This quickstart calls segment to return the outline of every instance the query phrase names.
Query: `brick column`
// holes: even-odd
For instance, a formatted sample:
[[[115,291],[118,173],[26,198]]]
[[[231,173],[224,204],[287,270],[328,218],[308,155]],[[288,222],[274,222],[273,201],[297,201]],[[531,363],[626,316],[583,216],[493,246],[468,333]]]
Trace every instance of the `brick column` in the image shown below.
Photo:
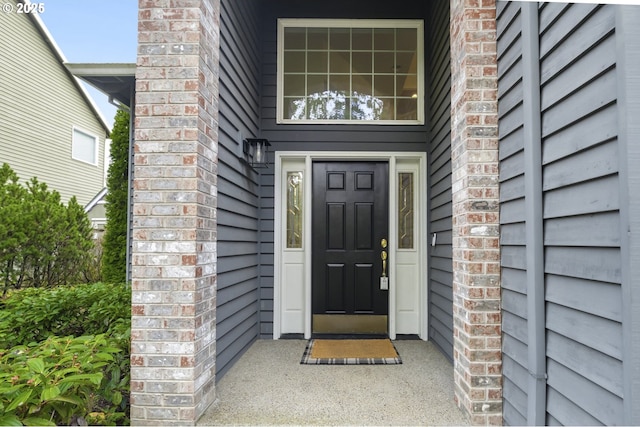
[[[495,0],[451,0],[452,116],[453,232],[453,271],[454,361],[455,398],[458,405],[468,416],[473,425],[502,424],[501,341],[499,216],[497,96],[496,21]]]
[[[131,422],[138,425],[192,425],[215,398],[216,210],[219,23],[219,0],[139,0],[139,39],[136,80],[133,204],[132,283]]]

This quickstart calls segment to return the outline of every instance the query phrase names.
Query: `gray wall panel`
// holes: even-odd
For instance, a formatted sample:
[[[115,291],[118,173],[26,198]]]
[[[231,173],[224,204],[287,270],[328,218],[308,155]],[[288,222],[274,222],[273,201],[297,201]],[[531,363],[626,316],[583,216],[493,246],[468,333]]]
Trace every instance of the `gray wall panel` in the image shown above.
[[[620,200],[619,160],[617,91],[618,83],[614,6],[547,3],[539,5],[537,24],[539,51],[518,47],[524,30],[518,17],[519,2],[509,2],[499,5],[498,33],[500,128],[503,315],[503,329],[505,424],[522,424],[531,420],[534,405],[546,405],[546,422],[553,424],[615,424],[623,421],[622,328],[622,282]],[[524,284],[531,273],[526,265],[529,237],[527,199],[542,196],[543,210],[544,277],[536,285],[545,289],[544,332],[547,361],[547,397],[543,403],[525,395],[532,385],[529,375],[532,352],[527,350],[527,307],[530,297]],[[542,184],[538,194],[533,193],[525,172],[529,151],[521,144],[537,115],[525,116],[520,103],[522,89],[519,81],[537,70],[519,66],[525,59],[534,65],[539,59],[541,84],[539,90],[540,104],[542,163]]]
[[[619,359],[613,358],[590,347],[575,342],[553,332],[549,332],[547,336],[547,353],[550,358],[556,361],[572,371],[579,373],[587,379],[602,386],[603,388],[616,395],[622,398],[623,394],[622,362]],[[592,369],[595,365],[599,369]]]
[[[503,333],[526,344],[528,342],[527,321],[526,322],[527,316],[526,310],[522,307],[516,307],[521,314],[520,316],[507,311],[509,307],[503,307]]]
[[[521,393],[527,388],[527,383],[528,379],[527,371],[517,362],[506,354],[503,358],[503,374],[509,379],[505,379],[505,384],[508,382],[512,384],[514,387],[518,388]],[[520,409],[524,409],[522,405],[517,405]],[[524,407],[526,408],[526,398]]]
[[[524,221],[525,213],[525,201],[521,194],[519,194],[517,199],[510,200],[501,204],[500,221],[504,224],[519,223]],[[524,189],[524,186],[520,187],[520,188]]]
[[[545,271],[547,273],[613,283],[620,283],[621,279],[621,270],[619,249],[615,248],[602,248],[576,247],[556,246],[546,248],[545,253],[546,262]],[[585,299],[594,295],[584,295]]]
[[[547,394],[548,394],[547,417],[552,418],[556,421],[558,425],[578,425],[583,426],[602,425],[602,422],[590,415],[582,408],[566,398],[563,394],[552,387],[548,387]]]
[[[604,425],[615,425],[623,423],[622,400],[617,396],[599,387],[593,387],[593,383],[577,373],[554,361],[550,360],[548,364],[548,384],[549,388],[554,390],[565,397],[576,405],[575,412],[571,420],[563,420],[563,422],[573,425],[584,425],[577,416],[581,410],[593,417],[600,423]],[[549,412],[555,417],[550,398]]]
[[[550,218],[563,217],[618,210],[619,206],[619,192],[613,191],[618,185],[618,179],[617,175],[612,175],[598,180],[589,181],[568,187],[561,187],[554,190],[545,192],[544,197],[544,218]]]
[[[568,277],[553,275],[549,275],[545,283],[546,297],[547,301],[580,311],[593,314],[593,315],[618,322],[622,321],[622,307],[621,288],[618,284],[612,283],[606,283],[572,277]],[[589,295],[591,298],[584,298],[584,295]]]
[[[501,182],[500,191],[500,198],[502,203],[504,203],[512,201],[516,202],[522,198],[524,193],[524,175],[519,175],[513,178],[506,181]],[[517,219],[521,218],[516,215],[512,215],[512,219],[519,220]]]
[[[591,314],[567,308],[556,304],[548,303],[546,316],[547,320],[547,329],[568,338],[592,348],[612,357],[620,359],[622,351],[621,327],[620,323],[591,315]]]
[[[512,359],[516,362],[521,366],[524,371],[519,374],[528,376],[527,368],[526,370],[527,362],[527,347],[526,343],[522,342],[507,334],[503,335],[503,356],[507,356]]]
[[[516,177],[522,176],[524,172],[523,172],[522,168],[524,155],[523,148],[525,147],[521,147],[519,151],[514,151],[509,157],[505,156],[501,161],[500,166],[500,181],[503,182]],[[521,123],[517,126],[521,127]],[[520,195],[524,196],[524,192]]]
[[[503,290],[502,313],[503,353],[503,417],[506,425],[519,425],[526,424],[528,399],[527,390],[527,317],[525,227],[526,208],[525,204],[524,157],[524,135],[522,33],[521,5],[517,2],[505,3],[497,24],[498,32],[498,93],[500,181],[500,201],[502,286]]]
[[[500,160],[507,158],[512,155],[523,149],[523,127],[518,127],[511,133],[507,135],[503,134],[500,134],[500,148],[499,152]]]
[[[218,381],[259,335],[258,276],[258,209],[259,205],[257,175],[240,159],[242,138],[255,135],[259,124],[259,65],[257,23],[257,11],[253,0],[221,0],[219,148],[218,146],[218,206],[217,279],[218,285],[216,323],[217,380]]]
[[[428,80],[428,113],[433,120],[429,132],[428,176],[429,184],[429,234],[437,233],[437,247],[429,246],[429,339],[433,341],[449,359],[453,360],[453,333],[452,250],[451,243],[452,217],[450,114],[451,97],[450,92],[451,84],[449,34],[448,26],[449,20],[449,2],[440,0],[429,3],[430,11],[426,24],[427,54],[426,60]]]
[[[527,403],[527,393],[508,379],[505,379],[503,386],[503,392],[511,397],[506,403],[504,409],[504,418],[510,420],[512,424],[510,425],[526,425],[526,419],[520,414],[526,413]],[[503,372],[506,372],[506,378],[512,378],[515,374],[508,369],[508,364],[503,368]]]
[[[543,179],[545,231],[546,312],[548,372],[547,409],[550,419],[565,424],[616,424],[621,422],[622,347],[620,283],[621,278],[619,222],[618,161],[616,90],[617,84],[614,25],[615,8],[611,6],[546,4],[540,9],[541,105],[544,174]]]
[[[543,142],[543,164],[548,164],[560,158],[569,156],[573,153],[580,151],[592,146],[606,141],[615,138],[617,134],[618,119],[617,115],[618,111],[615,105],[610,105],[582,119],[579,126],[571,126],[546,137]]]

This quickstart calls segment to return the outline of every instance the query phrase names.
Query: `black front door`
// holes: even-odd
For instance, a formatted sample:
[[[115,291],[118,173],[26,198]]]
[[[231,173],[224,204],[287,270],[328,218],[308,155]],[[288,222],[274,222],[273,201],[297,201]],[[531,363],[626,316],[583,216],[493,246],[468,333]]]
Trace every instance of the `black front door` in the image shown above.
[[[388,162],[332,162],[318,161],[313,163],[312,294],[312,329],[314,333],[387,333],[388,291],[380,277],[388,275],[386,259],[388,224]]]

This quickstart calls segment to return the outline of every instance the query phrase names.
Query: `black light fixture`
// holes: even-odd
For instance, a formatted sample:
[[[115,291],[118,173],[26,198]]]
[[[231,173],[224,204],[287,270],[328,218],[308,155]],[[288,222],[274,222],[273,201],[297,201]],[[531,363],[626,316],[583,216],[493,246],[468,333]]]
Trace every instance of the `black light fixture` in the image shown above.
[[[271,145],[267,139],[259,138],[247,138],[243,140],[243,152],[248,163],[255,168],[268,168],[268,149]]]

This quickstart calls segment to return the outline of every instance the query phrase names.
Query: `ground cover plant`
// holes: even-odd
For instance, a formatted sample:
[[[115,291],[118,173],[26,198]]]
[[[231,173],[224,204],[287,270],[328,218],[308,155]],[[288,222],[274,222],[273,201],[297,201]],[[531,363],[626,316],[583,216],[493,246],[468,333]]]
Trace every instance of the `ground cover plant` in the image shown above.
[[[0,425],[122,425],[129,424],[128,410],[129,406],[130,289],[127,285],[99,283],[43,289],[28,288],[9,292],[0,302]]]

